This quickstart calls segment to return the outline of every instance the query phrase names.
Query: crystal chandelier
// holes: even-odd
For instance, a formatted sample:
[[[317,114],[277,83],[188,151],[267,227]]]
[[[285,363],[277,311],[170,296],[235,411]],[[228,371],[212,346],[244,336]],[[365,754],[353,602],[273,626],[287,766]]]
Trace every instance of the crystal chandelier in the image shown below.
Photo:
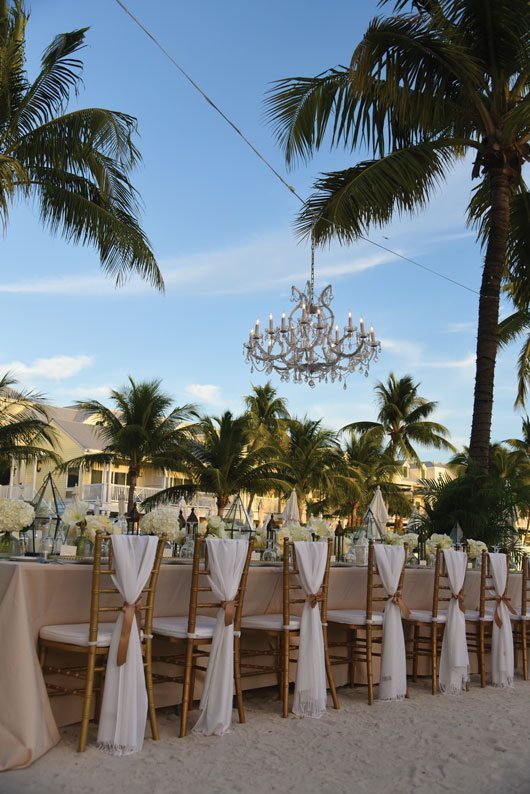
[[[368,376],[370,361],[377,361],[382,346],[376,339],[373,327],[367,333],[362,317],[358,328],[353,325],[352,314],[348,313],[348,321],[342,332],[336,324],[331,304],[333,299],[332,286],[328,285],[316,299],[314,292],[314,240],[312,237],[311,254],[311,275],[304,292],[292,286],[291,301],[294,305],[288,317],[282,313],[280,326],[274,326],[273,315],[269,314],[269,325],[267,330],[261,332],[259,318],[244,345],[246,361],[251,364],[251,371],[278,372],[282,381],[305,382],[312,388],[316,382],[343,382],[345,389],[347,376],[357,369]]]

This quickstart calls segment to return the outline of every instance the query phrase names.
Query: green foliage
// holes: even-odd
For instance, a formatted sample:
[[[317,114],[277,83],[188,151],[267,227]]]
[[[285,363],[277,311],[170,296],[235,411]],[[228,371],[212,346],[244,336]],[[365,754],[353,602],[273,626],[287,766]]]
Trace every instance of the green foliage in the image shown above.
[[[87,108],[66,112],[69,100],[77,95],[81,83],[82,61],[76,56],[84,46],[86,28],[59,34],[43,53],[40,69],[33,82],[29,82],[25,69],[25,35],[28,18],[22,0],[3,1],[0,5],[0,221],[7,226],[10,205],[18,198],[34,201],[39,209],[42,223],[53,233],[61,234],[68,241],[96,246],[104,270],[120,284],[131,274],[136,274],[163,290],[163,279],[148,241],[139,223],[139,198],[130,180],[131,173],[141,156],[133,141],[136,131],[136,121],[131,115],[100,108]]]
[[[60,464],[60,459],[54,450],[56,443],[56,433],[50,425],[43,395],[16,388],[18,381],[9,373],[5,373],[0,379],[0,467],[9,469],[12,459],[28,462],[36,459],[43,462],[51,461],[56,464]]]

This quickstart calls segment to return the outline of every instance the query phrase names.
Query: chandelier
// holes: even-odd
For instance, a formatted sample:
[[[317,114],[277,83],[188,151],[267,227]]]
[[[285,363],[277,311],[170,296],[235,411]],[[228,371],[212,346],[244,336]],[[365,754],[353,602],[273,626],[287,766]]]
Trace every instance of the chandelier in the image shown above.
[[[337,324],[331,306],[333,299],[332,286],[328,285],[316,299],[314,291],[314,240],[312,236],[311,255],[311,275],[304,292],[293,286],[291,290],[291,301],[294,305],[289,315],[282,312],[280,326],[274,326],[273,314],[269,315],[269,328],[261,332],[259,318],[244,345],[246,361],[251,365],[251,371],[263,371],[269,374],[274,371],[279,374],[282,381],[305,382],[312,388],[319,382],[343,382],[345,389],[347,376],[357,369],[367,377],[371,361],[377,361],[382,346],[376,339],[373,327],[367,333],[362,317],[358,328],[353,325],[352,315],[349,311],[347,324],[341,332]]]

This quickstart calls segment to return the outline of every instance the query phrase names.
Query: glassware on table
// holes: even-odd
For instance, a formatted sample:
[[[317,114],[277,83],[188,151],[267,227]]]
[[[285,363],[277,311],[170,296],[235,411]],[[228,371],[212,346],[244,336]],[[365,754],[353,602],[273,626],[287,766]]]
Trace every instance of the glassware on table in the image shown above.
[[[185,542],[182,546],[180,553],[180,557],[184,559],[192,559],[194,555],[194,535],[189,533],[186,536]]]
[[[47,562],[49,557],[52,553],[53,549],[53,539],[51,536],[47,536],[42,540],[40,548],[39,557],[39,562]]]
[[[265,550],[264,550],[261,558],[263,562],[273,562],[277,561],[277,556],[275,548],[275,542],[272,538],[267,540],[267,545]]]
[[[355,564],[356,562],[356,549],[353,543],[350,540],[350,544],[347,552],[345,556],[344,555],[344,560],[346,563]]]

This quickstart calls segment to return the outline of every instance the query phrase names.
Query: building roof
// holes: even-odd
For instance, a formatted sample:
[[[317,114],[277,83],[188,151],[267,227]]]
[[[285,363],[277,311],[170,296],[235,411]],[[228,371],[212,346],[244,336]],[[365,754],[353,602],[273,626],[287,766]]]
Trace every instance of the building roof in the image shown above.
[[[104,441],[100,428],[92,424],[87,424],[87,413],[75,408],[67,408],[63,407],[47,406],[47,411],[51,420],[77,443],[83,450],[87,449],[94,450],[102,450],[104,446]]]

